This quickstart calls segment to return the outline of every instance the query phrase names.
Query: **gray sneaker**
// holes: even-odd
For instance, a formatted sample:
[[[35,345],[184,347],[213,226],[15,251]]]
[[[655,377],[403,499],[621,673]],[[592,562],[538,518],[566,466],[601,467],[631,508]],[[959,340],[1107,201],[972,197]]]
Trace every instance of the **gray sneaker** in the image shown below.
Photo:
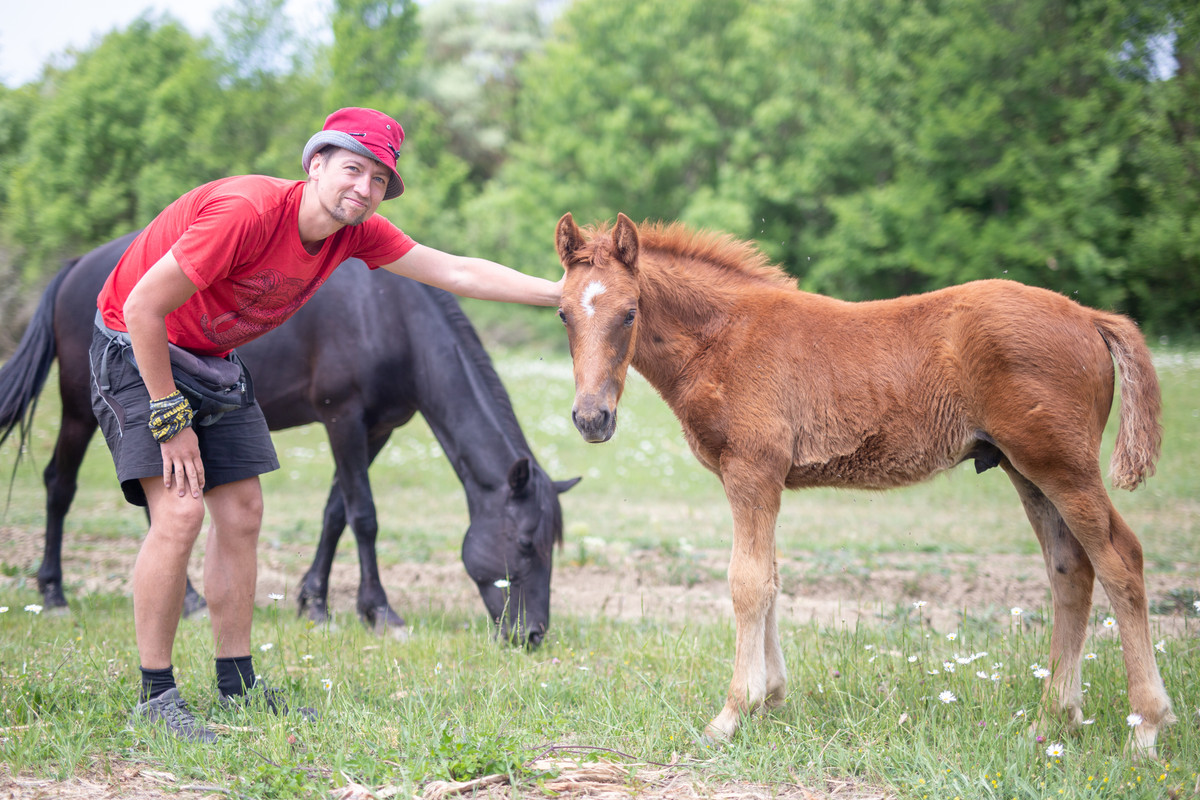
[[[137,704],[131,715],[131,723],[147,721],[157,726],[164,727],[180,738],[194,742],[214,742],[218,737],[191,713],[177,688],[172,688],[156,698]]]

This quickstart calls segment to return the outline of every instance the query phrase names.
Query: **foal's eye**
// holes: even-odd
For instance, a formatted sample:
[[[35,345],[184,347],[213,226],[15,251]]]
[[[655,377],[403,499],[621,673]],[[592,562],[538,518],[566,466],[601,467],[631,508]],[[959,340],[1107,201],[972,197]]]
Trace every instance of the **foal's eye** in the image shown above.
[[[629,309],[624,320],[624,325],[627,327],[631,326],[634,322],[636,314],[636,309]]]
[[[558,316],[564,325],[566,323],[566,315],[563,309],[560,307],[557,311]]]

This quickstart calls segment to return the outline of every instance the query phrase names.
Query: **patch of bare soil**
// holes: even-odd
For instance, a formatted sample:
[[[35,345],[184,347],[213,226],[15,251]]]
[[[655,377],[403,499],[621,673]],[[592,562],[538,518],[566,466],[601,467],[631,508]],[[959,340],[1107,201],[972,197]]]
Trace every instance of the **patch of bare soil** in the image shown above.
[[[818,787],[795,784],[764,785],[698,780],[695,772],[674,765],[608,761],[581,762],[569,759],[546,759],[531,765],[533,769],[553,773],[531,797],[551,796],[595,800],[815,800],[887,800],[892,796],[848,781],[827,781]],[[229,794],[219,787],[180,783],[174,775],[127,764],[111,763],[107,774],[95,773],[65,781],[11,775],[6,766],[0,764],[0,800],[178,800],[182,797],[197,800],[217,800]],[[415,800],[450,800],[454,798],[487,798],[491,800],[511,800],[515,794],[505,775],[496,775],[461,783],[442,781],[430,783]],[[331,792],[331,800],[384,800],[399,796],[399,791],[351,784]]]
[[[840,561],[835,565],[816,557],[778,555],[782,587],[779,603],[780,624],[856,625],[893,617],[922,600],[921,614],[937,630],[952,630],[963,616],[1007,615],[1014,606],[1030,612],[1049,608],[1049,587],[1041,555],[990,554],[985,557],[958,554],[872,555],[869,562]],[[672,623],[700,620],[733,620],[731,600],[724,575],[729,553],[715,551],[665,552],[615,550],[581,565],[560,554],[556,560],[552,590],[552,615],[603,616],[625,620],[649,619]],[[481,599],[458,559],[451,554],[429,561],[381,565],[381,578],[394,608],[403,615],[406,610],[482,611]],[[75,535],[62,558],[69,593],[126,593],[139,542]],[[256,602],[268,606],[270,593],[292,597],[312,552],[261,546]],[[353,618],[359,571],[349,550],[335,562],[330,579],[329,609],[344,618]],[[0,526],[6,562],[32,572],[41,561],[43,542],[40,530]],[[1147,589],[1151,602],[1197,589],[1194,566],[1180,564],[1173,570],[1147,573]],[[1153,606],[1151,624],[1169,634],[1182,625],[1181,615],[1155,615]],[[202,542],[193,558],[192,581],[201,592]],[[1110,606],[1098,581],[1094,593],[1095,608],[1101,613]]]
[[[226,797],[226,793],[218,787],[180,786],[175,776],[167,773],[141,768],[133,764],[109,763],[107,772],[97,769],[84,776],[77,776],[67,781],[12,775],[7,766],[0,764],[0,800],[118,800],[162,800],[186,797],[192,800],[215,800]]]

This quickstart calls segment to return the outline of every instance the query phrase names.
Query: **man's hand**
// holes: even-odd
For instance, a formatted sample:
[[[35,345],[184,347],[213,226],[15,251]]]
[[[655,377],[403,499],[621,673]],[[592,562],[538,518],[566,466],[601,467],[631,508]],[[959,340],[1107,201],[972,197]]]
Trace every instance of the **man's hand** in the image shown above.
[[[187,427],[167,441],[161,444],[164,486],[169,490],[174,484],[181,498],[188,490],[194,498],[199,498],[205,483],[204,468],[199,450],[197,435],[191,427]]]

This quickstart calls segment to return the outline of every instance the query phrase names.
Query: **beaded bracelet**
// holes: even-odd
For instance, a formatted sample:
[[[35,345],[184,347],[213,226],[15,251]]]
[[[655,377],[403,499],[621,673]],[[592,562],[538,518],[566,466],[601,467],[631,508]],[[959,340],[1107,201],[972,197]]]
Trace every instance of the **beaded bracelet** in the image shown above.
[[[191,424],[193,415],[191,407],[180,391],[177,390],[159,400],[150,401],[150,410],[149,427],[155,440],[160,443],[166,442],[175,436]]]

